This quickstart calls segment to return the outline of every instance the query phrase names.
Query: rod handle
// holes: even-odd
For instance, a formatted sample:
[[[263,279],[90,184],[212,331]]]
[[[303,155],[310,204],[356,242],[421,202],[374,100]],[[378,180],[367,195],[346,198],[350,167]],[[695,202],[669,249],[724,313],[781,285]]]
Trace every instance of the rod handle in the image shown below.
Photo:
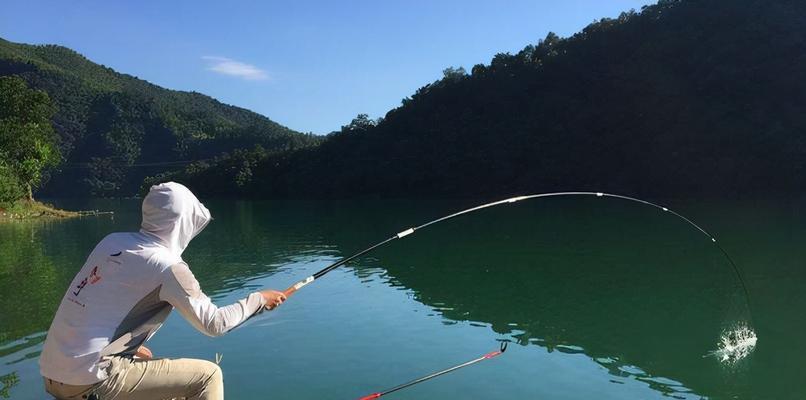
[[[359,400],[370,400],[379,398],[383,394],[379,393],[374,393],[360,398]]]
[[[287,298],[301,288],[315,280],[314,276],[310,276],[296,283],[290,287],[286,289],[283,293],[285,294]]]

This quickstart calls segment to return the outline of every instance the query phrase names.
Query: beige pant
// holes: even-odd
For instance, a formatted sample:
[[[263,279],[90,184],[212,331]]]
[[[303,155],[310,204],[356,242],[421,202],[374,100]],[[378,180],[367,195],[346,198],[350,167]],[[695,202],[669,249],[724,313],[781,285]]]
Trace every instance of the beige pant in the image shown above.
[[[108,370],[109,378],[96,384],[75,386],[64,384],[44,378],[46,391],[58,399],[63,400],[93,399],[92,394],[98,400],[144,400],[180,398],[206,400],[223,400],[223,377],[219,366],[209,361],[190,359],[170,359],[132,360],[120,357],[112,357]]]

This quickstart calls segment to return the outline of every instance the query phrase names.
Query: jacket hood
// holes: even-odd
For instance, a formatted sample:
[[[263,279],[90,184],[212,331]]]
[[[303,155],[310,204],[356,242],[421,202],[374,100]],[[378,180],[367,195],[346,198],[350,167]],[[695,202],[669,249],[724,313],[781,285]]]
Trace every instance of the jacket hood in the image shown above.
[[[192,239],[200,233],[212,218],[209,212],[188,188],[175,182],[170,182],[152,186],[143,201],[141,232],[156,237],[175,254],[180,256]]]

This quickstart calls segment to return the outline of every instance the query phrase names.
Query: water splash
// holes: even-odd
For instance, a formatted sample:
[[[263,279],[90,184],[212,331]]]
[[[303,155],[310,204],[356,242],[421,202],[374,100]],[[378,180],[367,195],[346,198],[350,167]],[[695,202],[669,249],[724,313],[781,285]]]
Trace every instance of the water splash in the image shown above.
[[[741,360],[748,356],[755,348],[757,341],[757,337],[754,331],[747,324],[740,324],[723,332],[717,345],[717,349],[711,352],[706,356],[714,356],[722,363],[728,365],[734,365]]]

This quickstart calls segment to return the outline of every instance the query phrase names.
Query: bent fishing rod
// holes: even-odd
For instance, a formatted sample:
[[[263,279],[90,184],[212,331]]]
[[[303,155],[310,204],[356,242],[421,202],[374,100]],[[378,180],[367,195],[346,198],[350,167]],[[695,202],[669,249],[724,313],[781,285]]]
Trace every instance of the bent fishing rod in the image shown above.
[[[493,358],[505,352],[507,347],[507,342],[501,342],[499,350],[488,353],[480,357],[452,367],[439,371],[433,373],[380,392],[376,392],[360,398],[359,400],[367,400],[376,399],[380,397],[405,388],[457,370],[461,368],[475,364],[485,360]]]
[[[745,304],[752,324],[752,315],[749,300],[749,292],[739,269],[727,252],[717,241],[715,237],[688,218],[666,207],[648,201],[621,195],[598,192],[571,191],[573,192],[559,192],[536,194],[513,197],[480,205],[450,214],[414,227],[409,228],[352,255],[335,262],[312,275],[298,282],[286,289],[283,293],[287,298],[303,287],[320,278],[329,272],[394,240],[401,239],[429,226],[484,209],[501,205],[510,204],[526,200],[552,197],[569,196],[594,196],[598,198],[611,198],[629,201],[653,207],[680,219],[706,236],[721,252],[731,266],[741,286],[745,296]]]

